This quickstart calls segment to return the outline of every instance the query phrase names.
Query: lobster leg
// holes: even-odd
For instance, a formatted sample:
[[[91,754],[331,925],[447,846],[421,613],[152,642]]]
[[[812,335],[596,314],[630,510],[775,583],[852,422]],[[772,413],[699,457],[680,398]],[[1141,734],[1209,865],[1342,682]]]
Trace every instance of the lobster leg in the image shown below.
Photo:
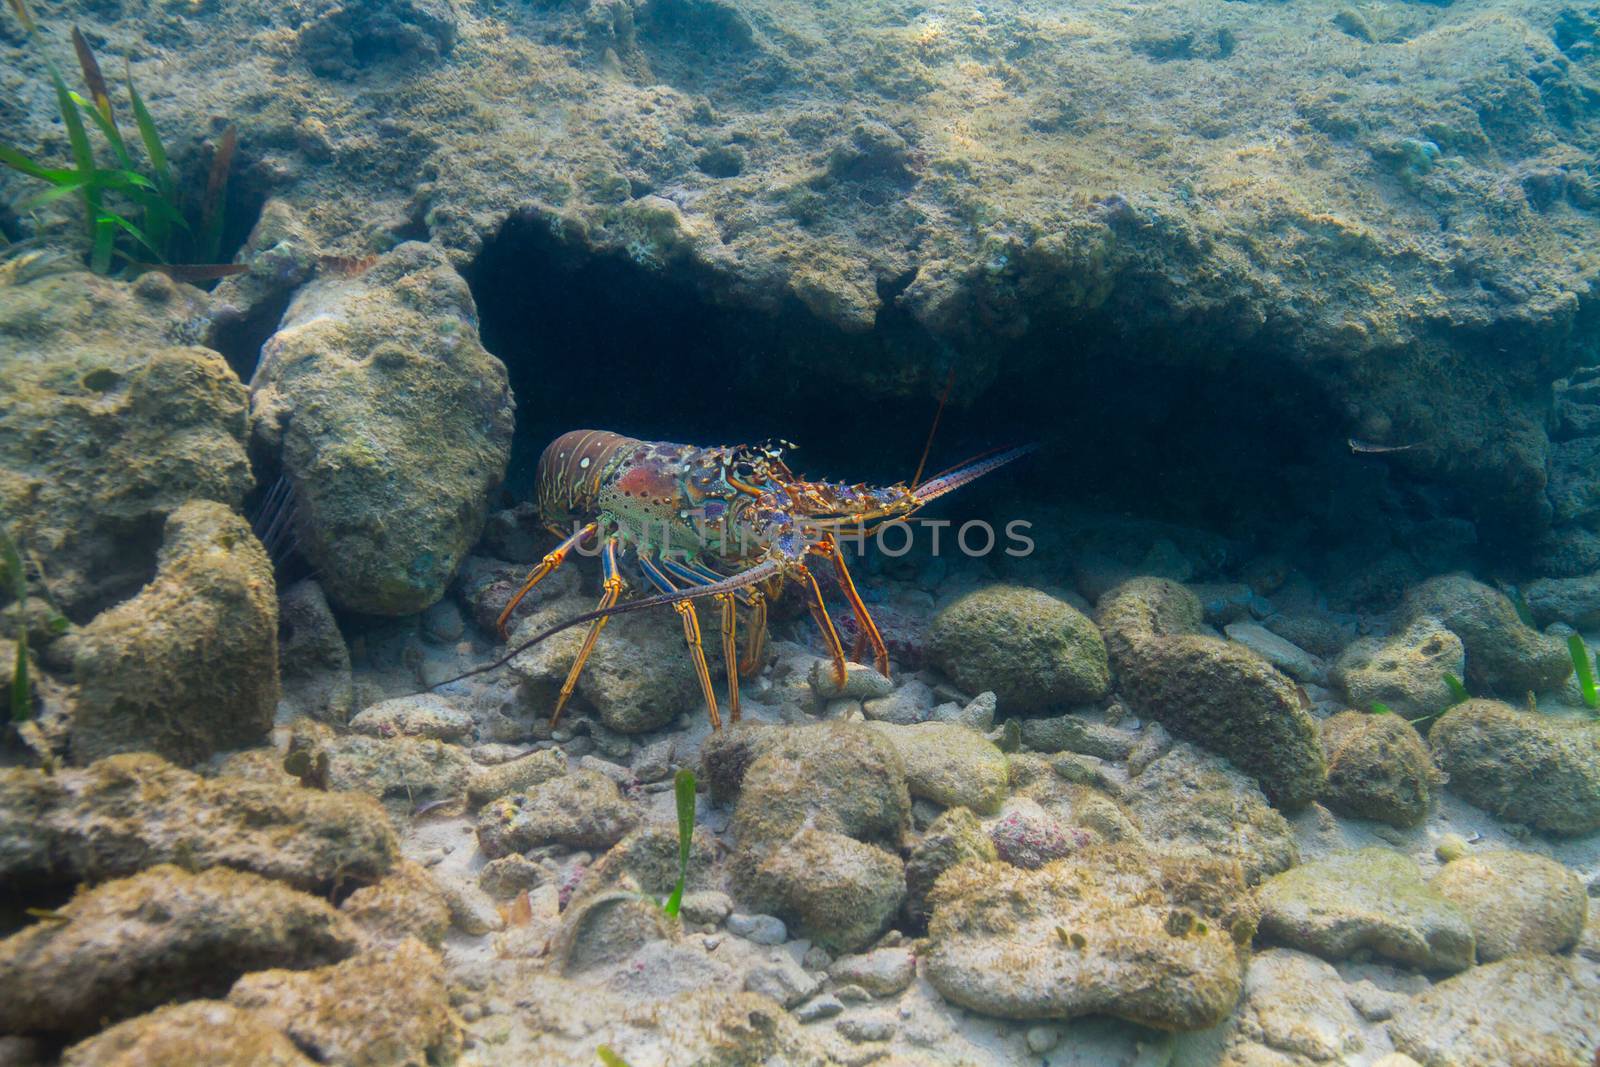
[[[737,666],[738,673],[744,676],[749,676],[759,669],[764,649],[767,632],[767,597],[759,590],[752,590],[750,594],[751,602],[750,634],[748,638],[744,657],[739,660]]]
[[[686,644],[700,685],[710,721],[714,730],[721,730],[721,720],[716,698],[704,654],[697,614],[692,600],[674,601],[673,606],[682,620]],[[658,563],[642,555],[639,558],[640,565],[648,579],[664,593],[676,592],[677,588]]]
[[[586,537],[597,532],[598,524],[591,522],[562,542],[542,559],[530,572],[521,588],[508,603],[496,621],[496,629],[503,641],[507,638],[506,624],[516,608],[533,587],[562,565],[571,550]]]
[[[601,617],[593,622],[561,688],[551,720],[552,729],[558,723],[563,710],[574,690],[578,679],[609,617]],[[618,540],[615,536],[606,540],[601,555],[603,593],[596,610],[607,609],[616,603],[623,589],[623,582],[618,570],[616,556]]]
[[[797,564],[794,569],[807,589],[808,605],[815,622],[821,632],[831,658],[835,685],[841,688],[844,684],[846,675],[846,659],[839,637],[830,617],[815,578],[808,568]]]
[[[737,605],[732,594],[716,594],[714,598],[719,602],[721,610],[721,634],[723,655],[727,676],[731,723],[740,722],[741,714],[739,692],[739,668],[736,633]]]
[[[830,557],[840,586],[855,616],[860,632],[852,658],[860,659],[864,644],[871,647],[877,672],[887,677],[889,673],[889,659],[887,650],[879,631],[854,585],[841,550],[832,534],[825,534],[815,551]]]
[[[734,595],[742,605],[750,609],[749,625],[750,629],[744,657],[725,656],[728,665],[731,701],[733,708],[732,721],[739,721],[736,689],[738,676],[749,677],[759,668],[766,637],[766,597],[760,589],[737,590]],[[682,565],[705,582],[721,581],[723,576],[694,561],[688,561]],[[725,631],[736,628],[736,622],[730,626],[724,626]]]

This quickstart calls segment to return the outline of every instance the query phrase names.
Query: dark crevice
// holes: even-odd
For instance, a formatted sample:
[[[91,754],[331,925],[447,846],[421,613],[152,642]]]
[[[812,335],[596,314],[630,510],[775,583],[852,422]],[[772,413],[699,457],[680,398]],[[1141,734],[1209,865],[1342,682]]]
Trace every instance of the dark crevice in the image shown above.
[[[257,366],[261,348],[277,329],[294,295],[294,289],[286,287],[241,314],[225,318],[220,317],[213,322],[207,343],[226,358],[230,366],[243,382],[249,383]]]
[[[1031,308],[1028,332],[968,359],[931,336],[892,300],[912,281],[910,273],[879,283],[886,305],[872,331],[848,334],[792,302],[772,311],[714,303],[690,270],[656,269],[562,244],[537,217],[508,220],[468,271],[487,347],[506,362],[518,404],[518,426],[505,503],[529,499],[534,466],[544,445],[565,430],[599,427],[639,437],[712,444],[786,438],[802,446],[792,457],[795,469],[820,478],[890,482],[911,476],[949,368],[957,370],[955,390],[929,464],[930,473],[991,447],[1030,440],[1043,444],[1039,455],[963,492],[964,509],[1064,506],[1201,526],[1262,548],[1299,550],[1402,540],[1404,531],[1465,509],[1447,493],[1412,484],[1384,458],[1351,454],[1343,413],[1331,409],[1327,392],[1274,350],[1241,348],[1219,354],[1189,326],[1110,312],[1082,316]],[[1128,321],[1151,323],[1143,333],[1129,333]]]

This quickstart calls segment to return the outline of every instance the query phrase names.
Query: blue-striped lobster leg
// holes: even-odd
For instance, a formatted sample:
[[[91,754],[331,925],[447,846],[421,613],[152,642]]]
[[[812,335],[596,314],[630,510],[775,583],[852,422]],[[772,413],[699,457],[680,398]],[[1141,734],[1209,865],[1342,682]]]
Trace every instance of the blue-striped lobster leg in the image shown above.
[[[721,620],[721,643],[728,684],[730,721],[737,723],[741,717],[739,686],[739,660],[737,652],[737,607],[734,594],[712,594],[712,599],[719,605]],[[661,568],[679,581],[692,586],[703,586],[722,577],[699,565],[674,561],[663,557],[658,561]]]
[[[721,727],[721,719],[703,648],[697,614],[692,599],[680,599],[672,602],[682,621],[686,643],[698,678],[712,728],[718,731]],[[663,569],[662,562],[641,554],[638,561],[647,579],[665,595],[681,591]]]
[[[749,677],[760,667],[767,635],[767,594],[759,587],[738,590],[733,594],[741,604],[751,611],[747,621],[748,633],[744,655],[737,660],[737,672],[740,677]],[[700,577],[703,583],[724,581],[724,576],[697,562],[687,560],[685,565]]]
[[[594,620],[586,636],[562,686],[551,719],[552,728],[558,723],[563,710],[574,690],[578,679],[609,617],[603,616]],[[623,590],[624,584],[617,565],[618,538],[613,536],[606,539],[601,552],[602,584],[602,595],[596,609],[602,611],[611,607],[617,602]]]
[[[574,547],[587,537],[598,532],[598,523],[590,522],[545,555],[539,564],[531,570],[520,589],[509,601],[496,621],[496,628],[502,640],[507,638],[506,625],[518,605],[533,588],[548,575],[561,566]]]

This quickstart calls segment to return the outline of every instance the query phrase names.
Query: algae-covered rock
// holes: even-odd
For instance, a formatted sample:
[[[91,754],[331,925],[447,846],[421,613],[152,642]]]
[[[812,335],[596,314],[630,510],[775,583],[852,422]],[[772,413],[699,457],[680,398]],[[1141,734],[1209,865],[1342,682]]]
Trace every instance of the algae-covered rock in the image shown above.
[[[857,951],[874,941],[888,926],[906,898],[906,877],[899,857],[838,833],[806,828],[769,852],[740,890],[761,906],[780,916],[801,935],[835,953]]]
[[[468,790],[468,803],[472,809],[511,793],[523,791],[566,773],[568,768],[566,758],[559,748],[541,750],[492,766],[475,766],[469,779]]]
[[[873,729],[859,724],[826,723],[808,726],[752,733],[758,753],[744,774],[730,828],[743,850],[784,841],[805,825],[896,849],[911,817],[904,764],[893,745]]]
[[[1129,841],[1140,842],[1141,835],[1138,823],[1131,811],[1106,790],[1112,787],[1121,796],[1121,788],[1102,776],[1083,781],[1070,781],[1055,768],[1057,764],[1067,767],[1062,757],[1053,759],[1032,753],[1016,753],[1008,757],[1013,795],[1006,803],[1006,808],[1021,810],[1027,808],[1021,801],[1030,800],[1063,827],[1079,827],[1091,831],[1107,842]]]
[[[308,577],[284,589],[279,595],[279,665],[282,696],[292,715],[308,717],[340,725],[349,720],[356,706],[350,654],[320,585]]]
[[[244,448],[246,391],[220,354],[194,345],[198,332],[190,326],[208,309],[205,294],[152,273],[131,284],[79,271],[32,276],[0,275],[0,509],[11,537],[37,557],[60,609],[80,621],[148,581],[167,517],[189,500],[204,499],[237,508],[253,482]]]
[[[190,1067],[199,1063],[211,1067],[311,1067],[316,1062],[306,1057],[286,1035],[262,1017],[217,1000],[202,999],[163,1007],[120,1023],[65,1050],[61,1067]]]
[[[702,698],[677,615],[669,611],[632,614],[613,618],[602,632],[576,685],[576,696],[597,711],[605,727],[628,735],[660,728],[688,709],[700,713]],[[585,628],[575,627],[513,657],[510,668],[527,683],[525,689],[535,715],[549,715],[585,636]],[[513,645],[568,617],[592,609],[594,603],[576,597],[552,601],[529,614],[517,627],[510,638]],[[714,675],[720,667],[720,656],[708,655],[708,664]]]
[[[889,740],[904,762],[907,787],[911,796],[927,799],[943,807],[964,806],[981,815],[997,812],[1006,795],[1009,775],[1006,757],[996,746],[976,731],[957,724],[928,722],[900,727],[889,723],[873,723],[868,727]]]
[[[1246,977],[1244,997],[1224,1030],[1224,1051],[1216,1061],[1218,1067],[1249,1067],[1268,1064],[1347,1063],[1367,1049],[1364,1021],[1345,995],[1333,995],[1343,982],[1337,970],[1324,960],[1289,949],[1273,948],[1253,954]],[[1385,1067],[1398,1067],[1402,1065],[1377,1061]]]
[[[546,780],[526,791],[499,798],[486,804],[478,814],[478,839],[484,854],[492,858],[550,843],[585,849],[608,849],[624,837],[639,821],[638,811],[623,798],[615,782],[593,770],[581,769]]]
[[[1133,737],[1126,732],[1070,714],[1051,717],[1032,717],[1021,720],[1020,730],[1022,743],[1033,751],[1050,753],[1064,751],[1075,752],[1112,760],[1126,760],[1133,748]]]
[[[1414,998],[1397,1012],[1388,1029],[1396,1048],[1428,1067],[1528,1064],[1543,1067],[1590,1067],[1600,1042],[1600,983],[1591,969],[1572,960],[1546,955],[1517,956],[1477,967],[1439,983]]]
[[[1428,741],[1439,766],[1449,777],[1449,790],[1496,815],[1555,834],[1582,835],[1600,828],[1600,724],[1551,718],[1490,700],[1470,700],[1452,709],[1431,728]]]
[[[367,736],[359,733],[337,734],[307,719],[296,722],[290,741],[289,760],[297,766],[303,763],[313,769],[314,779],[330,791],[363,793],[378,798],[394,815],[407,815],[428,804],[465,797],[475,767],[464,749],[444,742],[405,736]]]
[[[1257,892],[1261,910],[1260,934],[1264,939],[1313,953],[1337,963],[1361,949],[1386,959],[1426,971],[1461,971],[1474,963],[1474,935],[1466,918],[1450,901],[1426,885],[1416,864],[1403,854],[1380,848],[1368,848],[1297,866],[1266,881]]]
[[[357,948],[356,929],[325,901],[259,876],[218,868],[195,874],[164,864],[81,893],[57,912],[61,919],[39,921],[0,942],[0,986],[9,992],[0,1002],[0,1028],[10,1032],[88,1033],[108,1019],[120,1019],[152,1009],[170,1000],[222,995],[240,974],[263,968],[313,966],[342,959]]]
[[[1497,590],[1459,574],[1434,578],[1408,591],[1401,612],[1410,621],[1430,616],[1459,637],[1466,651],[1465,680],[1470,690],[1519,699],[1529,692],[1541,692],[1559,686],[1573,670],[1565,642],[1544,635],[1522,622],[1509,598]]]
[[[392,946],[412,937],[436,949],[441,945],[450,925],[451,915],[448,899],[425,868],[409,859],[398,864],[395,870],[376,884],[358,889],[340,903],[340,910],[357,926],[367,946]]]
[[[1156,719],[1176,735],[1227,757],[1234,765],[1256,778],[1273,804],[1293,811],[1315,798],[1327,776],[1315,721],[1308,711],[1309,702],[1294,682],[1244,647],[1196,633],[1202,613],[1198,599],[1181,585],[1164,579],[1141,578],[1128,581],[1103,597],[1097,613],[1124,696],[1140,713]]]
[[[1449,862],[1432,881],[1430,886],[1464,913],[1475,935],[1478,962],[1487,963],[1513,955],[1563,952],[1575,944],[1584,929],[1589,903],[1583,884],[1575,873],[1552,859],[1520,851],[1497,850],[1478,853]]]
[[[64,769],[52,775],[19,767],[0,771],[0,881],[19,890],[130,875],[152,864],[177,862],[201,867],[224,866],[252,872],[317,892],[375,882],[392,869],[399,856],[398,840],[380,804],[368,797],[327,793],[286,783],[266,783],[230,777],[203,778],[147,753],[110,757],[83,769]]]
[[[465,282],[433,246],[408,241],[359,276],[326,275],[299,290],[276,333],[265,344],[252,382],[251,423],[254,444],[279,457],[296,499],[294,522],[300,548],[331,600],[347,609],[379,614],[418,613],[438,599],[486,520],[490,495],[500,484],[509,455],[513,404],[504,368],[477,339],[476,310]]]
[[[1254,783],[1222,760],[1181,742],[1140,771],[1124,794],[1124,803],[1136,818],[1150,849],[1173,856],[1206,857],[1236,863],[1247,885],[1294,866],[1299,857],[1292,830],[1286,819],[1270,806]]]
[[[906,913],[917,927],[925,926],[928,916],[928,897],[938,877],[951,868],[966,862],[992,863],[999,859],[994,843],[975,814],[965,807],[951,807],[932,822],[911,849],[905,868],[907,887]]]
[[[450,1063],[461,1048],[461,1029],[450,1007],[442,960],[430,949],[412,938],[390,948],[371,951],[337,963],[309,970],[265,970],[243,976],[229,991],[228,1002],[251,1012],[287,1033],[300,1047],[315,1050],[321,1062],[343,1064]]]
[[[272,564],[246,522],[222,504],[197,500],[175,509],[167,520],[156,576],[136,597],[101,614],[76,632],[75,672],[80,689],[72,723],[71,750],[75,762],[84,763],[118,752],[151,749],[179,763],[196,763],[221,750],[262,744],[271,728],[278,699],[277,610]]]
[[[1403,828],[1417,825],[1428,815],[1438,777],[1427,748],[1413,726],[1397,714],[1369,714],[1348,710],[1323,721],[1321,730],[1328,768],[1328,780],[1321,797],[1332,809],[1354,816],[1382,821]]]
[[[676,823],[658,821],[647,823],[630,832],[590,866],[572,892],[570,900],[576,900],[593,893],[624,887],[662,898],[672,892],[679,876],[680,845]],[[722,872],[717,862],[719,850],[716,839],[703,827],[696,827],[690,841],[690,852],[685,887],[686,892],[718,890],[722,884]]]
[[[437,693],[426,692],[384,700],[363,709],[349,721],[349,729],[356,733],[382,738],[402,736],[431,740],[459,740],[472,732],[473,716],[451,704],[449,699]]]
[[[1105,644],[1093,622],[1066,603],[1037,590],[1001,585],[985,587],[963,596],[940,611],[929,633],[929,650],[934,662],[955,682],[970,692],[993,691],[1003,711],[1023,713],[1041,711],[1053,704],[1079,703],[1098,699],[1106,693],[1109,681]]]
[[[924,974],[944,998],[969,1009],[1009,1019],[1070,1019],[1081,1015],[1105,1014],[1164,1030],[1202,1030],[1224,1020],[1240,996],[1255,916],[1249,895],[1224,866],[1203,861],[1156,859],[1136,849],[1100,848],[1032,872],[1000,864],[968,863],[946,872],[935,885]]]
[[[1380,702],[1407,719],[1435,715],[1455,698],[1446,676],[1452,675],[1459,679],[1465,676],[1465,653],[1461,639],[1434,618],[1420,617],[1396,634],[1386,638],[1362,638],[1350,644],[1335,662],[1332,676],[1352,707],[1367,711]]]
[[[1579,629],[1588,630],[1600,624],[1600,571],[1568,577],[1538,579],[1527,584],[1522,590],[1526,605],[1538,625],[1545,626],[1553,622],[1562,622]],[[1583,531],[1590,539],[1595,536],[1592,532]]]

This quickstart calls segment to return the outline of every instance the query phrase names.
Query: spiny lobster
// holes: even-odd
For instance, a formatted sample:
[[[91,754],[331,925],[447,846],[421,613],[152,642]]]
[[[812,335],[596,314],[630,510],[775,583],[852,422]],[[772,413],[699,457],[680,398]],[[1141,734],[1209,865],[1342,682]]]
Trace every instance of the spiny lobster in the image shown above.
[[[557,722],[608,619],[614,615],[670,604],[677,610],[711,724],[720,730],[721,721],[693,601],[709,598],[719,605],[731,720],[740,720],[739,677],[757,669],[764,649],[767,602],[792,581],[801,588],[830,655],[836,685],[844,684],[846,656],[807,558],[828,559],[857,622],[859,636],[852,658],[859,660],[869,646],[878,672],[889,674],[888,651],[856,589],[835,535],[847,525],[866,537],[882,523],[906,518],[930,502],[1034,450],[1032,445],[993,451],[927,480],[877,488],[803,480],[781,458],[787,442],[709,447],[639,440],[607,431],[578,429],[558,437],[541,455],[536,474],[539,513],[546,527],[565,539],[541,559],[499,616],[497,627],[504,641],[507,623],[521,600],[587,539],[598,538],[603,592],[596,609],[560,622],[519,643],[496,662],[459,676],[465,677],[504,665],[519,653],[574,625],[591,624],[559,693],[551,722]],[[657,595],[619,603],[625,584],[618,560],[629,549],[642,575]],[[749,636],[743,655],[737,654],[738,607],[747,608]]]

